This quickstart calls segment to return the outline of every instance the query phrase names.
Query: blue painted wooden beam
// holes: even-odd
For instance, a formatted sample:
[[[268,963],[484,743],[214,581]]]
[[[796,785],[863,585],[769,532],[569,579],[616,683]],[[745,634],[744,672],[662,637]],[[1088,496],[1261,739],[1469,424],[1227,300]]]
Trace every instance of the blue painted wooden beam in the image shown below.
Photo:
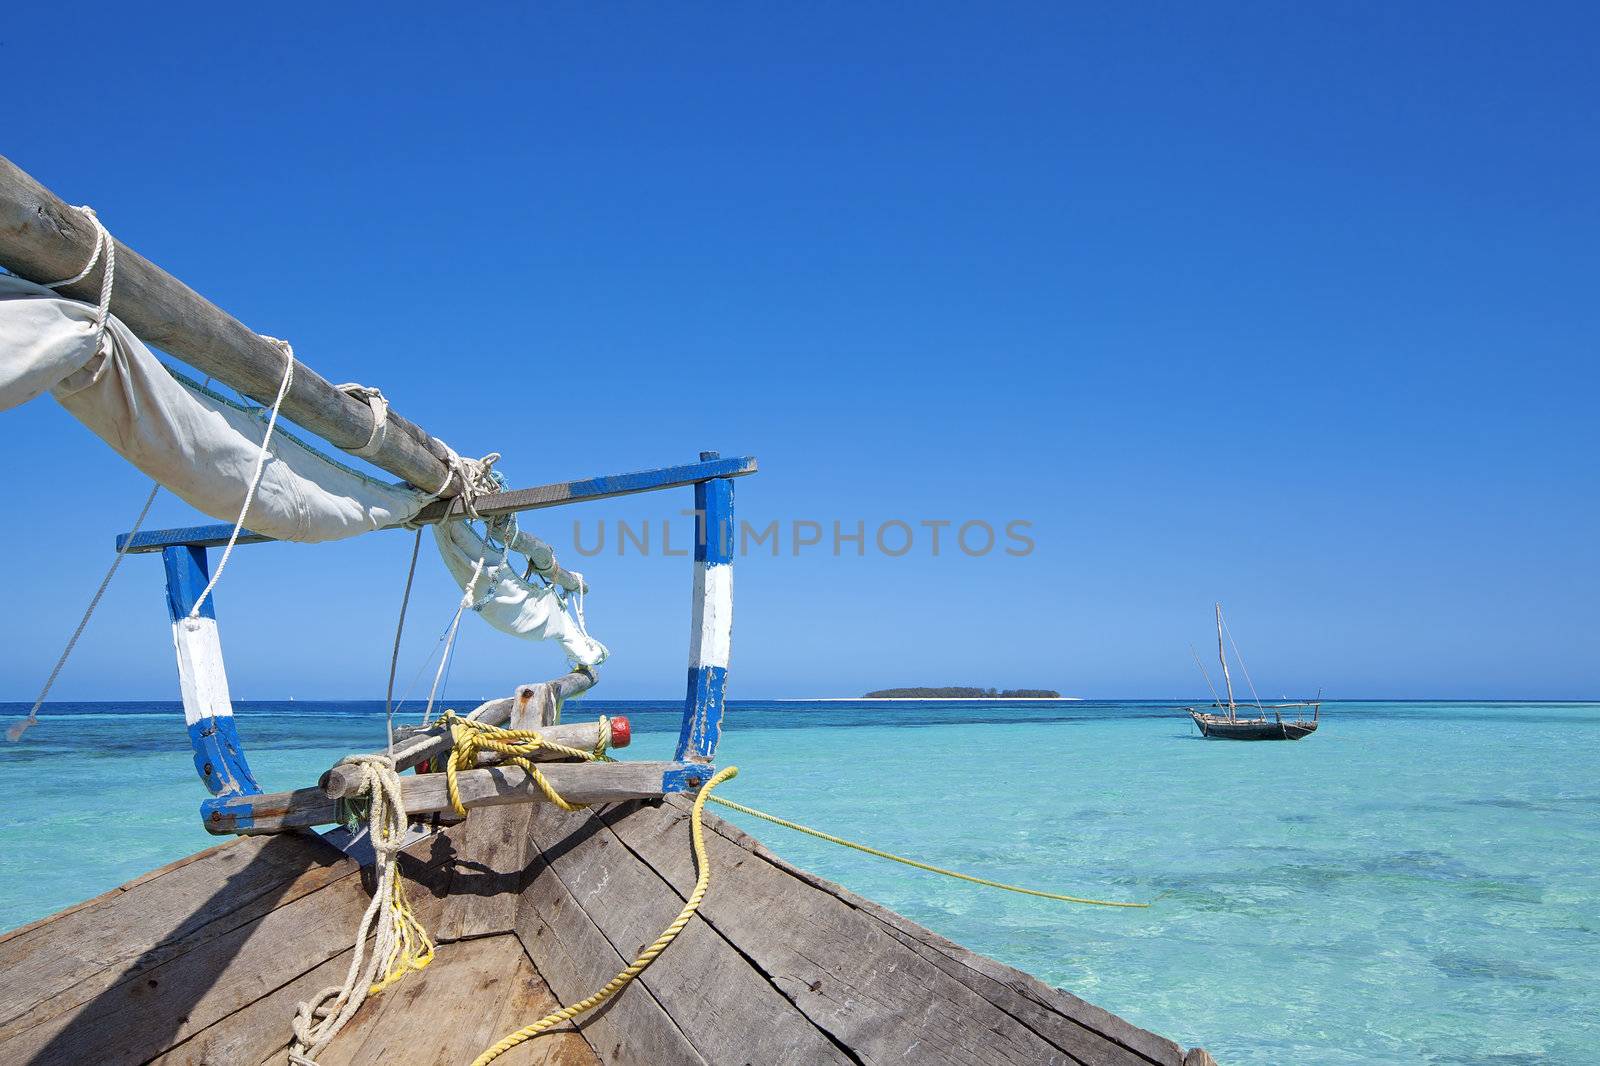
[[[757,462],[754,457],[714,458],[680,466],[576,480],[486,495],[477,500],[477,509],[480,515],[490,516],[667,489],[757,473]],[[222,524],[140,532],[132,536],[119,535],[116,544],[119,551],[129,541],[128,554],[158,552],[172,545],[217,546],[225,544],[232,530],[232,525]],[[463,513],[459,502],[440,501],[423,509],[417,521],[434,522]],[[237,543],[260,543],[273,539],[244,530]]]
[[[162,552],[167,581],[167,603],[172,624],[183,707],[196,770],[209,791],[217,797],[256,794],[261,791],[250,770],[234,720],[214,611],[215,595],[207,598],[195,618],[188,617],[208,580],[207,551],[203,547],[179,545],[166,547]]]
[[[725,686],[731,646],[732,570],[734,535],[733,485],[730,479],[722,478],[695,484],[697,526],[690,648],[686,702],[675,761],[711,763],[719,741],[724,709]],[[715,453],[702,453],[702,460],[715,459]]]

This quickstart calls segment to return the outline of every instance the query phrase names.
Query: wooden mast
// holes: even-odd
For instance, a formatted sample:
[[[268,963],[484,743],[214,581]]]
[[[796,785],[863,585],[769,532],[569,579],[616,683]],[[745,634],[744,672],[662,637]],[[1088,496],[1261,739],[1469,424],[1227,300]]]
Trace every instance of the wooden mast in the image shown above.
[[[111,311],[142,339],[263,404],[271,405],[284,373],[284,354],[279,348],[119,241]],[[0,155],[0,265],[27,280],[43,283],[77,275],[96,248],[97,230],[85,215],[67,204],[7,159]],[[293,382],[282,406],[282,415],[347,452],[365,447],[372,435],[375,417],[366,402],[343,393],[311,369],[297,362]],[[418,488],[434,492],[447,478],[446,452],[428,434],[390,409],[381,444],[369,461]],[[98,266],[82,282],[56,288],[60,294],[93,303],[98,299],[102,267]],[[451,484],[439,495],[456,496],[460,486]]]
[[[1215,604],[1219,657],[1227,691],[1229,720],[1233,721],[1236,717],[1234,694],[1225,653],[1223,639],[1223,624],[1220,603]]]

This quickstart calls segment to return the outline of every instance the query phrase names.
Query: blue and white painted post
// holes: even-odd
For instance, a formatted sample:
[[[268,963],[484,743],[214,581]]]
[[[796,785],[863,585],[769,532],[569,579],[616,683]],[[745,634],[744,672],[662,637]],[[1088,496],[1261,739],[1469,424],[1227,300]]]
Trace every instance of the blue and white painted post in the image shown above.
[[[261,792],[248,766],[234,720],[214,609],[215,594],[208,598],[195,618],[188,617],[209,579],[206,547],[185,544],[165,547],[162,552],[167,584],[167,595],[187,729],[193,750],[195,766],[210,793],[217,796],[253,794]]]
[[[698,525],[694,556],[694,577],[691,636],[686,707],[675,758],[678,762],[710,763],[714,757],[722,725],[725,684],[730,653],[732,614],[732,565],[735,530],[733,524],[733,480],[718,478],[695,484],[695,499]],[[716,452],[701,452],[701,461],[719,458]]]

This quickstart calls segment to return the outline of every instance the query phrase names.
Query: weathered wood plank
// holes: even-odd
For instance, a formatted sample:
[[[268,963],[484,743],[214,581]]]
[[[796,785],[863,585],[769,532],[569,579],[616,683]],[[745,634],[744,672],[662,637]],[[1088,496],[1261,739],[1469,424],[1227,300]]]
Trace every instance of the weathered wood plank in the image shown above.
[[[709,1063],[750,1062],[784,1064],[848,1063],[852,1060],[792,1006],[742,954],[706,924],[693,918],[672,944],[638,979],[669,1009],[680,1030]],[[683,900],[593,815],[590,833],[562,834],[559,826],[537,816],[530,827],[532,838],[562,881],[619,954],[630,959],[644,946],[652,943],[683,906]],[[687,851],[689,846],[686,829],[672,842]]]
[[[429,967],[404,979],[362,1010],[377,1014],[374,1024],[351,1033],[348,1040],[342,1033],[319,1059],[320,1066],[386,1066],[397,1063],[468,1063],[498,1038],[500,985],[508,975],[515,973],[524,956],[515,936],[494,936],[447,945]]]
[[[0,1043],[0,1062],[28,1062],[34,1066],[76,1066],[87,1061],[108,1066],[142,1063],[252,1003],[344,951],[368,901],[357,877],[347,877],[208,942],[202,949],[191,951],[107,988],[88,1003],[29,1028]]]
[[[331,824],[339,820],[338,801],[331,799],[318,787],[285,792],[226,797],[206,802],[211,813],[205,824],[210,833],[278,833],[289,829]],[[663,777],[679,767],[677,763],[632,761],[626,762],[551,763],[540,769],[553,788],[571,803],[594,804],[660,796],[663,792]],[[544,801],[544,794],[528,772],[510,765],[459,772],[458,787],[464,805],[469,808]],[[407,777],[403,781],[405,808],[413,816],[449,810],[448,783],[443,773]]]
[[[440,942],[509,932],[514,928],[518,899],[524,885],[528,848],[528,825],[533,805],[476,810],[464,823],[448,831],[454,850],[448,895],[442,902],[442,914],[435,936]]]
[[[503,1006],[492,1030],[495,1041],[559,1009],[562,1005],[554,996],[518,942],[520,963],[507,988],[497,993]],[[600,1060],[581,1033],[569,1024],[525,1043],[503,1057],[506,1066],[600,1066]]]
[[[325,868],[312,863],[301,877],[323,876],[323,882],[305,891],[306,882],[260,905],[271,908],[262,913],[234,907],[224,919],[205,922],[194,936],[185,922],[178,932],[128,964],[102,969],[0,1028],[0,1062],[27,1061],[31,1063],[140,1062],[170,1050],[343,952],[370,897],[355,863],[314,839],[300,841],[337,860]],[[439,920],[439,866],[430,862],[428,839],[401,854],[402,869],[413,883],[412,902],[427,927]],[[170,889],[181,898],[175,874],[139,886]],[[195,911],[231,895],[237,876]],[[178,872],[204,873],[197,862]],[[114,901],[121,905],[137,893],[129,891]],[[285,837],[274,852],[296,839]]]
[[[1054,988],[1028,974],[967,949],[885,907],[788,862],[734,824],[723,819],[707,817],[706,827],[782,870],[878,919],[891,933],[1030,1026],[1052,1031],[1063,1041],[1073,1034],[1062,1023],[1095,1032],[1163,1066],[1178,1066],[1184,1053],[1181,1046],[1058,988]],[[667,801],[687,812],[687,804],[678,798]]]
[[[577,1002],[606,984],[627,962],[599,929],[537,847],[530,850],[529,879],[517,912],[516,934],[559,1003]],[[636,982],[601,1008],[578,1020],[578,1027],[603,1062],[611,1066],[708,1066],[649,988]],[[579,843],[568,835],[592,823],[591,819],[553,809],[538,808],[540,832],[562,837],[565,846]]]
[[[796,878],[713,831],[706,838],[714,869],[713,890],[700,910],[705,919],[740,948],[809,1019],[866,1062],[902,1062],[907,1054],[974,1066],[1002,1063],[1092,1063],[1096,1066],[1146,1066],[1146,1060],[1109,1040],[1080,1041],[1076,1048],[1059,1045],[980,996],[969,987],[886,933],[881,924],[839,897]],[[686,895],[695,878],[688,852],[671,844],[687,834],[687,812],[677,805],[653,806],[633,804],[606,812],[606,819],[631,849]]]
[[[178,280],[118,241],[116,278],[110,309],[144,341],[168,352],[263,404],[271,405],[284,374],[284,352]],[[98,234],[90,221],[7,159],[0,157],[0,263],[20,276],[41,283],[74,276],[90,258]],[[369,404],[341,392],[309,367],[297,363],[292,385],[282,404],[282,415],[346,451],[366,446],[375,420]],[[388,428],[370,462],[429,492],[440,486],[447,472],[442,450],[420,429],[391,409]],[[100,266],[81,282],[57,290],[65,295],[93,303],[99,299]],[[461,487],[452,483],[442,495],[454,496]],[[107,222],[114,234],[115,219]]]
[[[298,1004],[309,999],[326,987],[341,985],[348,970],[351,951],[347,949],[301,976],[212,1024],[153,1060],[149,1066],[237,1066],[274,1059],[287,1066],[287,1047],[292,1033],[291,1022]]]
[[[0,1041],[13,1034],[18,1024],[32,1025],[82,1004],[113,983],[131,978],[356,871],[335,848],[313,838],[297,834],[229,843],[168,866],[160,875],[143,877],[82,907],[33,925],[0,944]]]

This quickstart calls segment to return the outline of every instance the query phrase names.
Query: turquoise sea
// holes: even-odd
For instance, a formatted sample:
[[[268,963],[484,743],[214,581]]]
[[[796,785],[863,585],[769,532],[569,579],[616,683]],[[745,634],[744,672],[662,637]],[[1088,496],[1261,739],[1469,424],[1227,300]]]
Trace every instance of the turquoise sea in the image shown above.
[[[1338,703],[1325,706],[1322,731],[1298,744],[1204,742],[1172,703],[942,703],[734,702],[720,760],[742,768],[725,795],[811,825],[936,863],[1008,881],[1094,897],[1157,901],[1150,911],[1086,908],[1008,894],[919,873],[734,814],[733,818],[784,855],[981,952],[997,957],[1181,1042],[1207,1046],[1223,1064],[1576,1064],[1600,1061],[1600,704],[1466,703]],[[0,930],[37,918],[211,843],[195,813],[203,791],[193,771],[177,704],[53,704],[21,745],[0,744]],[[253,768],[266,788],[303,786],[342,754],[381,746],[381,703],[242,703],[237,711]],[[568,721],[595,709],[631,716],[637,739],[625,755],[665,758],[676,736],[676,705],[592,700],[569,704]],[[20,716],[26,705],[0,705],[0,719]]]

